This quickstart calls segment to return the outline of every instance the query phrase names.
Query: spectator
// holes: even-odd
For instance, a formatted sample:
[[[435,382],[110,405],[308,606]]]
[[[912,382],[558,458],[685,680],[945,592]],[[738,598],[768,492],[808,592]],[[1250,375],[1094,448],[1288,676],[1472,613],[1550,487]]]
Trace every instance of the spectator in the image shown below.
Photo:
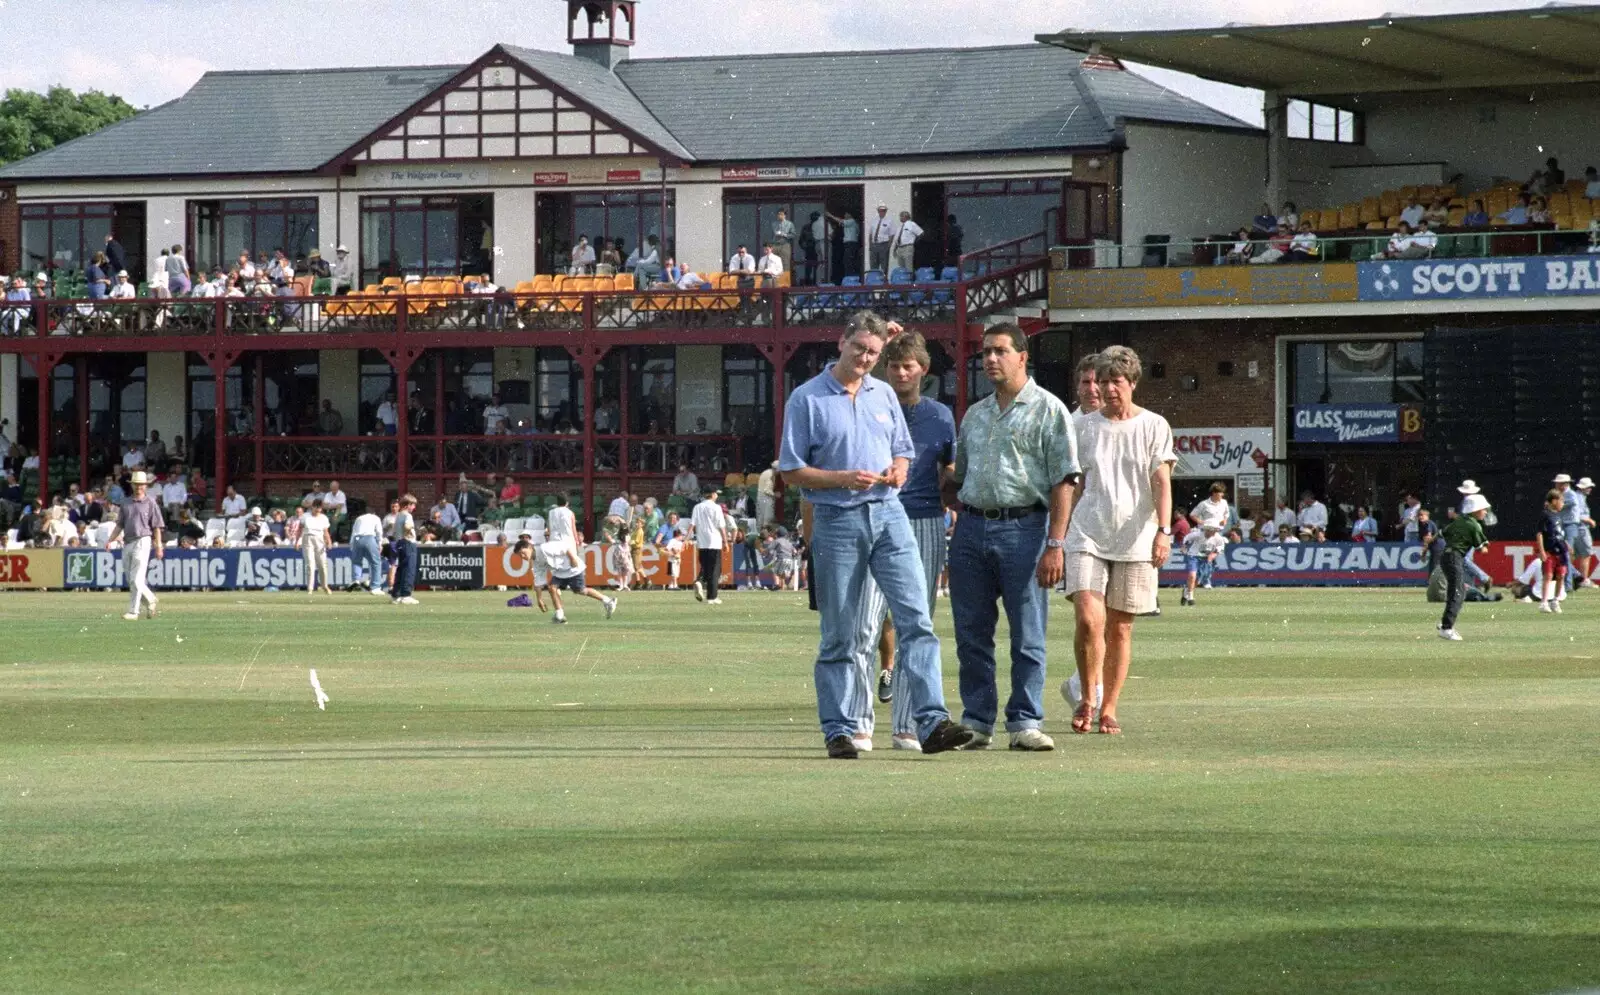
[[[151,268],[147,279],[147,283],[151,296],[158,299],[163,299],[171,296],[169,289],[169,277],[166,264],[168,257],[168,249],[162,248],[157,259]],[[163,323],[164,313],[157,315],[158,326]]]
[[[1296,204],[1291,201],[1286,201],[1278,218],[1277,224],[1278,228],[1286,230],[1291,233],[1297,230],[1300,222],[1300,217]]]
[[[1547,200],[1542,196],[1535,196],[1531,202],[1526,221],[1531,224],[1548,224],[1552,221],[1547,206]]]
[[[1378,526],[1365,506],[1358,506],[1355,519],[1351,527],[1351,539],[1355,542],[1377,542],[1379,531]]]
[[[342,491],[338,480],[330,480],[329,490],[322,495],[323,504],[325,512],[331,520],[336,522],[348,514],[348,500],[346,492]]]
[[[779,272],[791,271],[793,267],[793,247],[796,237],[796,228],[793,222],[788,219],[785,211],[779,210],[776,214],[776,219],[773,226],[772,238],[769,248],[777,257],[782,266]]]
[[[679,264],[677,280],[670,286],[680,290],[699,290],[710,285],[705,281],[686,264]]]
[[[463,524],[461,516],[457,508],[446,499],[442,494],[430,511],[430,520],[453,532],[461,530]]]
[[[288,289],[294,278],[294,269],[282,248],[275,250],[273,257],[267,268],[267,276],[275,291]]]
[[[108,233],[105,237],[105,243],[103,252],[112,271],[122,271],[127,269],[127,260],[124,248],[115,238],[113,234]]]
[[[166,444],[160,439],[159,431],[151,430],[150,438],[143,448],[143,466],[152,473],[164,472],[167,455]]]
[[[892,253],[894,267],[909,273],[915,273],[914,253],[916,240],[923,234],[923,229],[913,221],[910,212],[901,210],[895,235]]]
[[[485,435],[493,436],[507,434],[509,422],[509,411],[501,404],[501,395],[497,392],[491,394],[490,403],[485,406],[482,415],[485,427]]]
[[[123,467],[129,470],[134,470],[142,468],[145,462],[144,451],[137,441],[129,441],[127,452],[123,455],[122,462]]]
[[[1401,221],[1395,233],[1391,236],[1385,249],[1381,254],[1381,258],[1412,258],[1425,254],[1424,250],[1419,250],[1415,243],[1410,226],[1407,222]]]
[[[1320,257],[1320,248],[1316,234],[1312,230],[1310,221],[1302,221],[1297,232],[1291,240],[1289,249],[1284,258],[1285,262],[1300,262],[1317,261]]]
[[[1256,540],[1256,522],[1250,509],[1240,507],[1238,513],[1237,526],[1241,541],[1247,542]]]
[[[124,503],[126,496],[116,477],[109,475],[105,477],[102,489],[106,502],[113,506],[119,506]]]
[[[508,474],[502,487],[499,492],[499,499],[501,504],[507,504],[520,501],[523,492],[520,486],[515,482],[513,477]]]
[[[1562,188],[1565,183],[1565,173],[1560,167],[1556,157],[1549,157],[1543,170],[1536,170],[1532,175],[1527,185],[1528,194],[1549,194]]]
[[[189,461],[189,455],[182,435],[175,435],[167,459],[182,463]]]
[[[273,510],[271,516],[266,525],[266,534],[281,540],[286,538],[288,532],[289,524],[286,512],[281,507]]]
[[[183,255],[183,245],[174,243],[167,257],[166,267],[168,287],[172,297],[187,295],[191,289],[190,269]]]
[[[262,543],[265,537],[271,534],[268,520],[263,516],[261,507],[257,506],[250,509],[245,521],[245,545],[254,545]]]
[[[300,503],[300,507],[305,508],[309,508],[314,503],[322,500],[324,495],[324,491],[320,480],[313,482],[309,491],[304,494]]]
[[[660,279],[662,272],[661,257],[659,251],[659,239],[655,234],[647,235],[645,245],[639,254],[634,269],[636,286],[645,287]]]
[[[828,224],[821,211],[812,211],[806,226],[800,231],[799,244],[803,259],[803,284],[814,285],[818,282],[818,271],[823,255],[823,248],[827,243],[826,239]]]
[[[1600,172],[1593,166],[1588,166],[1585,171],[1585,196],[1590,200],[1600,199]]]
[[[730,257],[727,268],[728,273],[743,276],[753,276],[756,271],[756,259],[748,252],[746,244],[739,244],[734,254]],[[741,286],[745,285],[741,279]]]
[[[579,235],[577,243],[573,247],[570,253],[569,275],[574,276],[591,275],[596,261],[596,255],[586,235]]]
[[[1256,233],[1271,234],[1276,230],[1278,224],[1277,217],[1272,211],[1269,203],[1263,202],[1260,206],[1260,210],[1252,221],[1251,230]]]
[[[669,512],[665,519],[654,535],[653,542],[657,545],[664,545],[673,538],[683,534],[684,527],[677,512]]]
[[[628,522],[633,516],[633,507],[627,492],[622,492],[610,502],[607,513],[609,517],[613,517],[622,523]]]
[[[221,514],[225,517],[231,518],[243,515],[246,509],[246,500],[238,493],[233,485],[228,485],[220,504]]]
[[[1313,492],[1307,490],[1302,493],[1299,513],[1296,518],[1295,524],[1302,529],[1321,529],[1325,530],[1328,524],[1328,514],[1326,506],[1317,500]]]
[[[1420,499],[1415,492],[1407,492],[1404,497],[1402,506],[1400,510],[1400,524],[1402,539],[1407,542],[1417,542],[1419,513],[1421,509]]]
[[[333,408],[331,400],[325,398],[322,402],[322,407],[317,419],[318,433],[325,436],[337,436],[343,433],[343,424],[342,415]]]
[[[379,405],[376,411],[376,419],[379,430],[383,435],[392,436],[397,434],[399,416],[395,393],[391,391],[386,394],[384,399]]]
[[[1252,264],[1269,264],[1278,262],[1285,257],[1290,250],[1294,232],[1286,226],[1280,225],[1275,233],[1269,241],[1266,250],[1254,256],[1248,261]]]
[[[1420,257],[1431,257],[1437,248],[1438,236],[1433,232],[1429,221],[1423,220],[1418,226],[1412,237],[1411,242],[1415,254]]]
[[[188,489],[179,471],[175,469],[170,474],[168,480],[162,487],[162,503],[168,515],[177,515],[179,511],[187,508],[189,498]]]
[[[357,286],[358,274],[356,261],[344,244],[340,244],[335,248],[336,258],[332,271],[333,294],[338,295],[347,294]]]
[[[762,255],[756,265],[756,271],[762,278],[762,286],[767,287],[772,287],[777,285],[779,278],[785,270],[784,262],[774,251],[771,244],[764,246]]]
[[[700,486],[696,475],[690,471],[686,464],[678,464],[677,473],[673,480],[672,487],[673,494],[688,498],[699,498]]]
[[[1417,197],[1413,195],[1407,201],[1406,207],[1401,212],[1399,218],[1414,229],[1423,219],[1426,212]]]
[[[615,244],[609,241],[602,240],[602,247],[596,267],[596,276],[614,276],[620,270],[622,263],[622,257]]]
[[[1510,225],[1521,225],[1529,223],[1529,199],[1527,194],[1519,195],[1516,203],[1499,215],[1496,219]]]
[[[1438,227],[1448,225],[1449,221],[1449,210],[1448,201],[1442,197],[1436,197],[1424,213],[1424,221],[1431,227]]]
[[[306,264],[306,271],[312,277],[313,281],[332,278],[332,269],[328,262],[321,256],[320,249],[312,248],[309,252]]]
[[[1464,227],[1487,227],[1490,223],[1490,219],[1485,210],[1484,203],[1481,199],[1474,199],[1470,209],[1464,216],[1462,223]]]
[[[28,316],[31,309],[21,306],[6,308],[0,315],[0,335],[9,336],[17,336],[21,334],[23,326],[28,320]],[[4,298],[9,302],[21,303],[31,301],[32,298],[25,281],[20,275],[13,278]]]
[[[1241,227],[1236,234],[1237,239],[1224,258],[1224,262],[1228,264],[1241,264],[1248,263],[1254,250],[1255,244],[1251,239],[1251,232],[1249,228]]]
[[[873,221],[869,235],[870,255],[869,260],[871,269],[880,273],[886,272],[890,259],[890,252],[898,234],[898,227],[893,220],[888,217],[886,204],[880,202],[877,206],[877,218]]]
[[[698,416],[695,420],[695,424],[692,430],[692,434],[701,435],[711,434],[711,430],[704,416]]]
[[[129,275],[126,270],[116,270],[116,282],[110,290],[109,297],[116,299],[126,299],[130,300],[136,298],[136,287],[130,282]]]
[[[89,264],[85,270],[85,277],[87,294],[90,299],[104,299],[110,295],[111,278],[106,255],[102,252],[97,251],[93,255]]]

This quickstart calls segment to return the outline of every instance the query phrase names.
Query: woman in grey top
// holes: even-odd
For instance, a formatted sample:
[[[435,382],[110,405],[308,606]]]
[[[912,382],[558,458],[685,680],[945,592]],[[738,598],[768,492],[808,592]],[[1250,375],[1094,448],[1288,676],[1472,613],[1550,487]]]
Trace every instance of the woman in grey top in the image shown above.
[[[171,295],[175,297],[188,294],[191,289],[190,271],[187,263],[183,256],[183,248],[181,244],[174,244],[166,258],[166,266],[168,277],[168,289]]]

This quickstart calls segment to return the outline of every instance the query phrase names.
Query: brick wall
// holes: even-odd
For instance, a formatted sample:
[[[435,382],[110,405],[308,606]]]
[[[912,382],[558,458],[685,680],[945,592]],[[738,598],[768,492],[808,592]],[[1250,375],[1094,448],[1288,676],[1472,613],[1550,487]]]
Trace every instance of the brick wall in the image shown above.
[[[0,186],[0,273],[14,274],[20,265],[20,211],[17,201],[17,194],[15,186]]]

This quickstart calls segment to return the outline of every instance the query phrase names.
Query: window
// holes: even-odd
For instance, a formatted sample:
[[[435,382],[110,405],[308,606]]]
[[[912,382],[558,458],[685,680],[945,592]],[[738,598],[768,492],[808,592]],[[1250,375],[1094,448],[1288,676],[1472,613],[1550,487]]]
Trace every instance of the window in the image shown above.
[[[82,270],[93,254],[103,248],[106,236],[113,231],[113,205],[108,203],[80,204],[24,205],[21,209],[22,266],[27,270],[61,269],[69,271]]]
[[[963,230],[962,251],[966,253],[1044,231],[1053,241],[1063,202],[1063,181],[1057,177],[1006,181],[990,180],[946,184],[946,214],[954,214]],[[1102,234],[1105,227],[1103,205],[1098,223],[1091,219],[1087,201],[1082,212],[1085,230]]]
[[[396,394],[396,378],[392,367],[378,350],[362,350],[359,354],[359,392],[358,421],[360,434],[371,434],[380,431],[376,416],[377,408],[390,394]]]
[[[363,284],[376,283],[387,277],[414,277],[492,272],[492,195],[470,195],[455,197],[364,197],[361,201],[361,238],[360,253]]]
[[[675,199],[673,191],[667,191],[664,213],[660,191],[618,191],[612,192],[578,193],[573,195],[573,223],[572,244],[576,244],[578,235],[587,235],[592,246],[602,239],[623,241],[623,258],[642,245],[647,236],[654,235],[659,239],[662,261],[675,254]],[[666,226],[663,232],[663,212]]]
[[[315,435],[319,396],[319,355],[313,350],[264,354],[258,358],[262,368],[264,424],[269,435]]]
[[[630,361],[630,367],[637,379],[633,383],[634,393],[629,395],[632,406],[630,417],[633,423],[628,430],[635,434],[671,434],[675,431],[676,387],[675,380],[676,348],[671,346],[659,347],[636,347]]]
[[[1293,380],[1292,398],[1295,405],[1337,404],[1418,404],[1423,400],[1423,343],[1419,340],[1397,341],[1364,340],[1347,342],[1303,342],[1294,344],[1291,360]]]
[[[1363,140],[1364,119],[1359,113],[1334,107],[1301,100],[1288,100],[1285,106],[1285,133],[1288,138],[1359,145]]]
[[[746,438],[747,442],[771,439],[771,392],[772,370],[770,363],[753,346],[728,346],[723,349],[723,425],[729,433]],[[746,452],[747,459],[754,454]]]
[[[536,352],[535,401],[539,432],[551,432],[559,429],[580,428],[583,416],[583,387],[581,370],[564,349],[554,348],[538,348]]]
[[[318,200],[313,198],[194,201],[189,202],[189,254],[191,265],[197,269],[230,269],[244,252],[257,261],[281,249],[300,267],[312,248],[318,247]]]

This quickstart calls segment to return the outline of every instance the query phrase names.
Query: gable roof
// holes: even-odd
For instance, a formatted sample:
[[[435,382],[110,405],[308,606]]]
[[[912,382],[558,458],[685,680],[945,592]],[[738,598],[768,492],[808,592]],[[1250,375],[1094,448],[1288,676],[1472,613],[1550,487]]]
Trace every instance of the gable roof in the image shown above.
[[[626,60],[614,72],[577,56],[500,44],[488,54],[502,52],[662,152],[686,162],[814,159],[1027,152],[1108,147],[1118,143],[1121,120],[1141,120],[1257,131],[1254,127],[1122,69],[1085,67],[1085,55],[1049,45],[1030,44],[997,47]],[[454,80],[467,66],[208,72],[182,98],[0,169],[0,180],[307,173],[322,169]]]
[[[700,160],[782,159],[1015,152],[1104,147],[1116,141],[1117,117],[1259,131],[1254,127],[1124,70],[1083,69],[1083,55],[1051,46],[1032,44],[983,48],[903,50],[630,60],[617,66],[617,75]]]
[[[0,180],[224,174],[302,173],[316,170],[370,132],[375,125],[395,115],[455,75],[459,65],[318,70],[228,71],[206,73],[186,95],[109,127],[0,168]]]

